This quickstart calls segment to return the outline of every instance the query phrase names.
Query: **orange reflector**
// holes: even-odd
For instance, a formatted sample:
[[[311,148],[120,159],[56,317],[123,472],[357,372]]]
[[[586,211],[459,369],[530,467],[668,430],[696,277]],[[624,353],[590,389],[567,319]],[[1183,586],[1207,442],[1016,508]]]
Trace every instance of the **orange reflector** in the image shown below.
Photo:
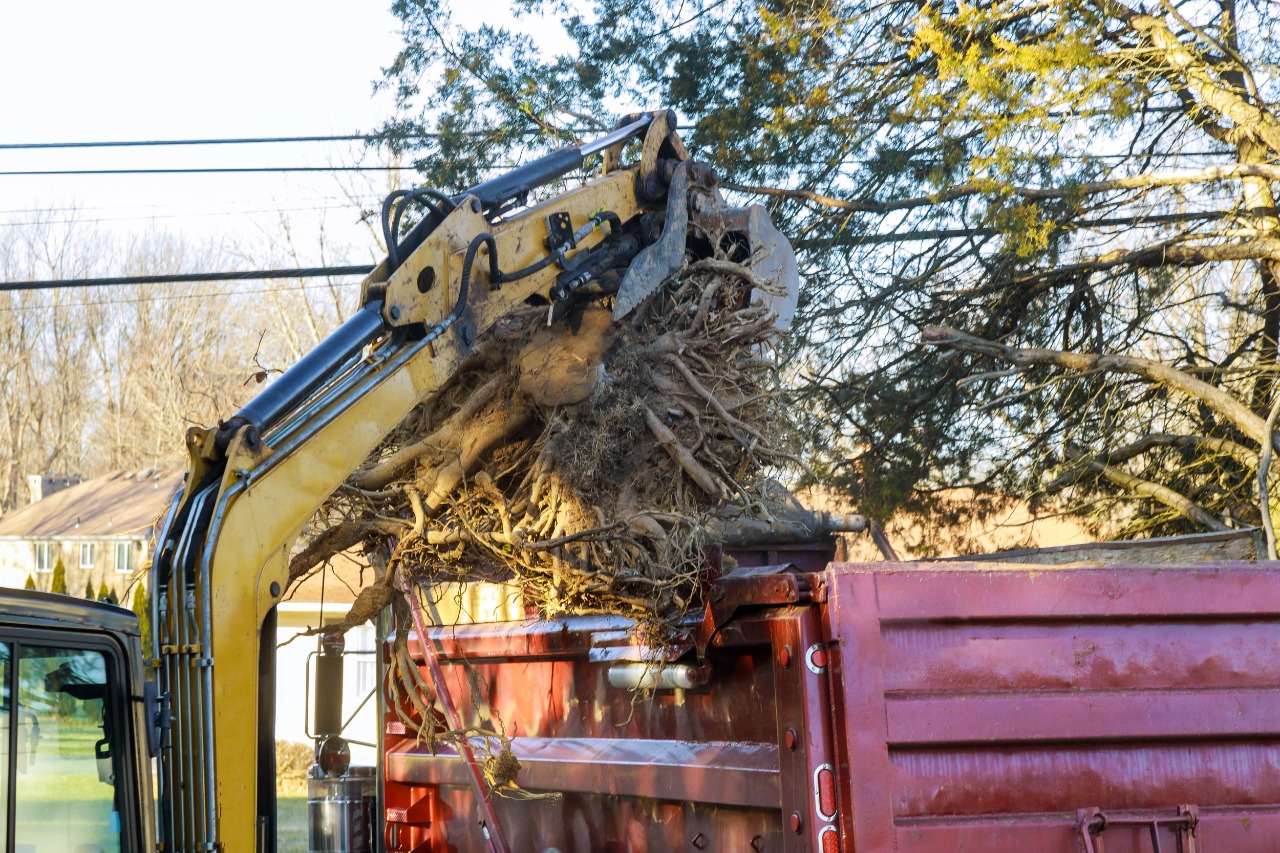
[[[834,773],[830,767],[822,767],[817,774],[817,788],[819,809],[822,817],[833,820],[837,813],[837,796]]]

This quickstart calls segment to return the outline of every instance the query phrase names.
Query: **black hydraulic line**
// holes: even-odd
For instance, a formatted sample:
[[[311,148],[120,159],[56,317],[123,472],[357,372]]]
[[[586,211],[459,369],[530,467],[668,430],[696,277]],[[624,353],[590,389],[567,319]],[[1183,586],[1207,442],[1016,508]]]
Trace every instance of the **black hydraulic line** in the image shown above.
[[[342,266],[263,270],[168,274],[132,276],[0,282],[0,292],[12,291],[124,285],[276,279],[287,278],[307,278],[354,275],[366,275],[374,270],[374,265],[348,265]]]
[[[585,163],[586,158],[642,133],[652,121],[652,116],[646,116],[584,145],[568,146],[451,197],[455,204],[460,203],[469,196],[475,196],[483,210],[494,213],[508,202],[521,199],[531,191],[569,173]],[[418,222],[398,245],[396,255],[400,258],[408,257],[426,238],[441,220],[430,214]],[[396,265],[391,265],[390,271],[394,272]]]
[[[277,670],[277,656],[274,642],[267,641],[259,644],[258,689],[257,761],[256,773],[259,780],[276,780],[278,768],[276,760],[275,737]],[[259,831],[258,853],[276,853],[277,794],[275,784],[258,784],[257,789],[257,823]],[[271,607],[260,628],[262,637],[275,638],[278,624],[278,607]]]
[[[227,440],[243,424],[252,424],[260,431],[267,431],[333,376],[335,368],[346,363],[385,331],[380,300],[365,305],[349,320],[261,392],[232,418],[220,426],[221,440]],[[587,157],[643,132],[653,120],[647,115],[587,144],[562,149],[448,200],[448,204],[457,204],[469,196],[479,196],[482,207],[493,209],[582,165]],[[488,245],[490,268],[496,285],[504,279],[497,265],[496,244],[491,234],[485,232],[472,239],[465,256],[457,301],[452,312],[438,326],[444,329],[460,318],[467,305],[472,267],[481,245]],[[428,213],[389,256],[386,273],[393,274],[399,265],[393,261],[408,257],[438,225],[446,211],[432,204]],[[536,264],[508,276],[521,277],[540,265]],[[442,200],[439,194],[424,192],[416,197]]]
[[[491,285],[495,287],[504,283],[514,282],[544,269],[560,259],[557,254],[548,254],[532,264],[521,269],[505,273],[500,270],[498,261],[496,240],[490,232],[482,232],[473,238],[464,257],[462,277],[465,286],[469,285],[471,271],[479,249],[482,245],[486,247],[489,267],[489,280]]]
[[[413,189],[392,191],[384,200],[381,212],[381,222],[385,244],[388,248],[388,258],[389,268],[395,270],[400,264],[397,241],[403,213],[408,205],[415,202],[425,205],[437,222],[442,221],[456,206],[453,200],[445,194],[430,188]]]

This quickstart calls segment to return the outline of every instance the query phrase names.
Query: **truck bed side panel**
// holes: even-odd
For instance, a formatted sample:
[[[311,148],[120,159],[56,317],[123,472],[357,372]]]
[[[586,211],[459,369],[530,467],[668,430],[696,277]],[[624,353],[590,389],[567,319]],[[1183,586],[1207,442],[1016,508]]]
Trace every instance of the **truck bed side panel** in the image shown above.
[[[897,566],[834,566],[828,576],[827,628],[837,687],[837,740],[845,745],[843,831],[846,850],[1040,850],[1076,853],[1089,833],[1110,852],[1152,850],[1152,821],[1165,849],[1178,849],[1194,825],[1198,850],[1272,850],[1280,811],[1280,571],[1250,563],[1175,569],[1142,567],[1027,569],[976,564],[933,569]]]

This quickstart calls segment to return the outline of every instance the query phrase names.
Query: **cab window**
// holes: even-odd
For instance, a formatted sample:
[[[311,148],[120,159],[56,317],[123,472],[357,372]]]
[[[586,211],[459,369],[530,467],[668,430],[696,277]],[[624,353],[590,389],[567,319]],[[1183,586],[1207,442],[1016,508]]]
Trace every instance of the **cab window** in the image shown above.
[[[16,680],[6,679],[6,685],[16,683],[17,703],[4,703],[9,726],[17,726],[13,759],[5,762],[6,782],[10,773],[16,781],[12,822],[15,853],[121,853],[121,775],[125,721],[113,718],[120,712],[111,694],[113,670],[103,651],[18,643]],[[12,646],[6,646],[6,669],[11,661]]]

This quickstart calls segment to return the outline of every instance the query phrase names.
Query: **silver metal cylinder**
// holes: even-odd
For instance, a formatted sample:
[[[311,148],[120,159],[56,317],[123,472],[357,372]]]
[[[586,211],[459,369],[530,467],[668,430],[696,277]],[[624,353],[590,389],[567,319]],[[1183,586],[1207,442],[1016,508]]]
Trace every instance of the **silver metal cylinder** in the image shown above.
[[[660,690],[695,689],[706,684],[710,675],[710,667],[685,664],[656,664],[632,662],[615,664],[608,668],[608,680],[613,687],[632,690],[641,689]]]
[[[312,778],[308,780],[308,793],[309,853],[375,853],[376,783],[375,769],[371,767],[352,767],[346,774],[336,777]]]

